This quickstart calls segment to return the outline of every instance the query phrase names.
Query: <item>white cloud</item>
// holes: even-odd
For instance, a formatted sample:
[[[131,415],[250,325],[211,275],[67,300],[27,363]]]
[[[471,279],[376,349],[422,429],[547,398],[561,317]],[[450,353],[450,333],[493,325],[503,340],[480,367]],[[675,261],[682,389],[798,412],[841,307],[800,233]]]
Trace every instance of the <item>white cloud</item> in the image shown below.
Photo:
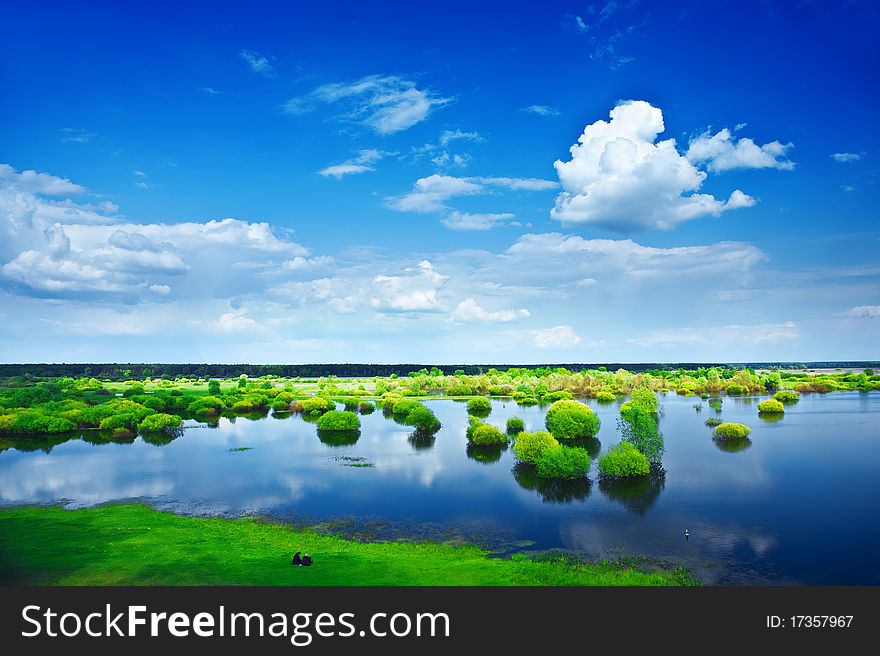
[[[829,156],[834,160],[839,163],[847,163],[862,160],[865,154],[864,152],[858,153],[841,152],[839,153],[834,153]]]
[[[392,209],[399,211],[436,212],[445,209],[445,201],[452,197],[482,193],[483,187],[479,184],[468,179],[438,174],[434,174],[417,180],[412,191],[404,196],[388,199],[388,206]]]
[[[12,186],[23,192],[56,196],[63,195],[79,195],[86,192],[85,188],[66,179],[32,170],[27,170],[17,173],[14,168],[7,164],[0,164],[0,189],[4,186]]]
[[[461,141],[482,142],[486,140],[476,131],[463,131],[459,129],[453,130],[455,131],[444,130],[439,137],[439,143],[442,148],[454,141]]]
[[[449,279],[435,270],[429,261],[423,260],[413,269],[405,269],[402,275],[377,275],[373,280],[371,306],[380,311],[396,311],[400,312],[423,311],[442,311],[443,307],[438,295],[440,289]]]
[[[589,28],[581,16],[577,15],[574,18],[575,28],[580,32],[586,32]]]
[[[875,318],[880,317],[880,306],[876,305],[863,305],[857,306],[851,308],[842,314],[846,316],[858,318]]]
[[[374,171],[375,169],[372,165],[383,158],[388,153],[375,149],[364,149],[359,151],[357,156],[339,164],[332,165],[318,171],[318,174],[325,177],[333,177],[340,179],[347,175]]]
[[[474,178],[476,180],[485,184],[504,187],[512,190],[521,191],[540,191],[558,188],[558,182],[536,178],[489,177]]]
[[[344,117],[353,118],[381,135],[388,135],[403,131],[427,119],[434,109],[449,103],[452,99],[439,97],[428,91],[419,89],[414,82],[400,77],[372,75],[350,83],[333,83],[320,86],[305,96],[288,100],[281,108],[285,113],[298,114],[312,111],[317,105],[343,103],[347,110]]]
[[[319,256],[310,258],[306,258],[301,256],[297,256],[281,264],[283,268],[290,271],[304,271],[325,268],[331,266],[334,262],[333,256]]]
[[[445,202],[452,197],[487,193],[486,186],[496,186],[518,191],[537,191],[556,188],[556,182],[533,178],[489,177],[458,177],[441,174],[434,174],[417,180],[412,191],[402,196],[389,198],[386,203],[389,208],[399,211],[438,212],[447,209]]]
[[[451,314],[451,320],[461,322],[508,322],[513,321],[519,318],[526,318],[530,316],[529,310],[525,309],[493,311],[489,311],[478,305],[474,298],[467,298],[459,303],[455,309]]]
[[[796,164],[786,158],[787,152],[794,147],[792,143],[784,144],[775,140],[759,147],[751,138],[735,139],[726,127],[712,136],[708,131],[691,140],[685,156],[694,164],[705,165],[708,170],[715,173],[736,169],[761,169],[770,168],[784,170],[793,170]]]
[[[784,341],[793,340],[800,337],[797,325],[791,321],[781,323],[774,323],[751,325],[730,325],[711,327],[658,330],[652,331],[641,337],[626,341],[639,346],[648,347],[659,346],[663,347],[688,345],[747,344],[777,344]]]
[[[215,89],[211,87],[199,87],[199,90],[206,94],[207,95],[213,96],[220,95],[221,92],[220,92]]]
[[[187,277],[195,266],[198,272],[190,292],[201,293],[236,274],[228,271],[229,265],[253,253],[271,256],[290,257],[307,255],[308,251],[298,244],[276,236],[267,223],[250,223],[231,218],[203,223],[186,222],[177,224],[136,224],[124,222],[122,217],[98,213],[117,211],[112,202],[95,205],[50,201],[27,189],[37,189],[44,193],[85,192],[79,185],[41,174],[9,176],[9,171],[0,168],[7,175],[0,183],[0,230],[4,237],[0,255],[0,271],[5,280],[43,295],[64,297],[70,294],[110,294],[140,297],[144,294],[169,295],[173,288],[162,279]],[[185,286],[175,283],[174,288],[184,290]]]
[[[235,310],[222,314],[218,319],[216,325],[219,330],[226,331],[253,331],[259,327],[258,322],[246,315],[244,310]]]
[[[841,185],[841,189],[845,192],[851,192],[855,191],[855,187],[851,185],[848,185],[844,184],[846,185]]]
[[[71,128],[61,128],[61,134],[60,141],[64,143],[87,143],[97,136],[94,132],[89,132],[83,128]]]
[[[755,204],[755,199],[736,189],[725,203],[710,195],[698,193],[707,175],[677,151],[674,138],[655,143],[656,137],[665,130],[661,110],[644,101],[625,101],[610,111],[611,122],[600,120],[587,126],[576,144],[571,147],[571,160],[564,162],[558,159],[554,164],[564,191],[557,198],[550,216],[566,224],[591,225],[622,233],[643,229],[670,229],[683,222],[708,215],[717,216],[726,211]]]
[[[535,105],[524,106],[520,111],[531,113],[541,116],[556,116],[560,114],[558,109],[545,105],[533,104]]]
[[[486,231],[496,227],[503,226],[513,220],[514,215],[509,213],[465,213],[457,212],[452,212],[441,219],[442,224],[452,230],[461,231]]]
[[[268,58],[252,50],[243,49],[239,51],[239,56],[246,62],[253,72],[257,73],[265,77],[270,78],[275,77],[276,73]]]
[[[533,342],[539,349],[557,348],[571,348],[580,345],[583,340],[574,330],[570,325],[558,325],[554,327],[532,331]]]

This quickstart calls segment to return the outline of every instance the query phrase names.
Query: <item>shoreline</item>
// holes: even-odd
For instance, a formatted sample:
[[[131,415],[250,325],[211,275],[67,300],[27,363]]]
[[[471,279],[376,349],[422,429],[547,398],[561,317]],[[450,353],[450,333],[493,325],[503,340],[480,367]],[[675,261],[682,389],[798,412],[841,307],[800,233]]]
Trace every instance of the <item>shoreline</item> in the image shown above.
[[[479,546],[422,541],[361,542],[310,528],[296,528],[260,517],[246,517],[238,519],[187,517],[154,509],[143,504],[112,504],[70,511],[57,505],[0,507],[0,585],[260,585],[377,586],[501,586],[624,585],[629,586],[700,585],[687,570],[640,558],[583,563],[564,556],[537,557],[518,554],[500,558]],[[296,551],[312,554],[315,563],[311,568],[292,567],[289,560]]]

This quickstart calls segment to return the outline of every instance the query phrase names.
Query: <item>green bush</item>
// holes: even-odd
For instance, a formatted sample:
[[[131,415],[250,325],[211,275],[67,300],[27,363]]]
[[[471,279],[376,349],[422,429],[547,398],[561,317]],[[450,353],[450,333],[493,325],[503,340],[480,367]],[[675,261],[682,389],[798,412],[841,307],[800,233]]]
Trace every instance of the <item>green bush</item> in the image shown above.
[[[310,397],[300,402],[303,414],[310,415],[318,415],[335,410],[335,403],[331,400],[324,397]]]
[[[507,436],[496,427],[482,422],[477,419],[472,417],[468,428],[466,434],[468,441],[475,445],[482,446],[505,444],[508,440]]]
[[[790,390],[780,390],[773,395],[773,399],[774,399],[784,404],[788,404],[795,403],[799,400],[800,396],[796,391]]]
[[[570,392],[563,390],[548,393],[543,396],[541,400],[545,403],[552,403],[561,400],[569,400],[573,399],[573,395]]]
[[[725,390],[728,396],[743,396],[748,394],[750,390],[743,385],[736,384],[732,384],[727,386]]]
[[[600,424],[599,419],[589,407],[582,403],[571,400],[561,400],[552,404],[546,413],[545,424],[552,435],[558,439],[573,439],[593,436],[598,432]]]
[[[325,412],[317,421],[318,429],[324,431],[357,431],[360,427],[360,419],[356,413],[349,411],[341,411],[331,410]]]
[[[624,405],[628,408],[638,408],[649,414],[656,414],[658,411],[658,402],[656,394],[651,390],[644,387],[632,389],[630,396],[630,400],[621,407],[621,413],[624,413]]]
[[[138,425],[138,429],[142,431],[165,431],[178,428],[182,425],[182,420],[180,416],[164,413],[159,413],[145,417]]]
[[[785,410],[783,403],[781,401],[774,399],[768,399],[758,404],[759,413],[774,414],[782,414]]]
[[[615,402],[616,398],[614,394],[608,391],[599,391],[596,396],[596,400],[600,403],[610,403]]]
[[[720,425],[723,423],[721,419],[717,417],[710,417],[705,421],[705,425],[709,427],[715,427]]]
[[[506,426],[506,431],[508,435],[512,435],[520,433],[524,430],[525,426],[524,422],[521,418],[517,417],[512,417],[507,419]]]
[[[536,469],[537,477],[545,479],[572,479],[585,477],[589,472],[591,461],[589,454],[583,449],[560,445],[544,450],[537,463]]]
[[[474,395],[475,391],[471,387],[461,384],[456,385],[452,385],[446,388],[445,392],[446,396],[470,396]]]
[[[467,410],[469,414],[487,415],[491,413],[492,407],[490,400],[485,397],[475,397],[468,400],[467,405]]]
[[[536,464],[545,450],[559,446],[559,442],[549,433],[545,431],[536,431],[534,432],[523,432],[516,436],[513,446],[513,452],[517,459],[527,463]]]
[[[392,410],[393,415],[396,417],[404,418],[416,409],[424,407],[422,403],[418,401],[410,399],[401,399],[395,401]]]
[[[631,443],[627,441],[623,441],[598,458],[598,469],[603,476],[612,477],[634,477],[647,475],[650,471],[650,465],[646,456]]]
[[[645,411],[642,406],[631,406],[621,417],[618,421],[618,428],[624,440],[633,444],[651,462],[660,463],[665,447],[662,435],[659,431],[656,414]]]
[[[430,433],[438,431],[441,426],[440,422],[432,411],[419,402],[418,407],[413,408],[405,417],[405,423],[416,428],[420,431]]]
[[[358,410],[360,414],[372,414],[375,410],[375,406],[372,402],[364,401],[359,403]]]
[[[716,438],[733,440],[744,439],[749,435],[751,430],[749,427],[739,423],[722,423],[716,427],[713,434]]]
[[[199,416],[215,416],[225,409],[225,403],[220,398],[213,396],[205,396],[194,401],[187,406],[186,410],[189,414]]]
[[[516,399],[515,399],[520,406],[534,406],[538,404],[538,400],[534,397],[530,396],[526,396]]]

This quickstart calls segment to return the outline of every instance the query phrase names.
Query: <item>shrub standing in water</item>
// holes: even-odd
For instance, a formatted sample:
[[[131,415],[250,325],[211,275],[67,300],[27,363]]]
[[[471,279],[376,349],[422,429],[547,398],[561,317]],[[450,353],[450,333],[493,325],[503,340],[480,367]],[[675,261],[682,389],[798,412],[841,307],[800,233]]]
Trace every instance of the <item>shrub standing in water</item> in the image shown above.
[[[614,402],[616,398],[614,394],[608,391],[600,391],[596,396],[596,400],[600,403],[610,403]]]
[[[512,417],[507,419],[506,426],[506,431],[508,435],[514,435],[523,431],[525,426],[523,420],[518,417]]]
[[[631,406],[618,421],[618,428],[624,440],[630,443],[647,458],[650,463],[660,463],[665,448],[662,435],[659,431],[655,414],[650,414],[640,407]]]
[[[468,400],[467,406],[467,410],[469,414],[487,415],[491,413],[492,407],[491,402],[486,397],[475,397]]]
[[[516,458],[522,462],[533,464],[537,463],[543,453],[548,449],[558,447],[559,443],[551,434],[545,431],[536,431],[534,432],[523,432],[516,436],[513,446],[513,451]]]
[[[783,414],[785,410],[783,403],[781,401],[774,399],[768,399],[758,404],[758,409],[760,414]]]
[[[739,423],[722,423],[716,427],[713,434],[716,438],[721,439],[737,440],[747,438],[751,430],[749,427]]]
[[[573,479],[585,477],[589,472],[591,461],[589,454],[583,449],[559,445],[544,450],[537,462],[536,471],[538,477],[548,479]]]
[[[773,399],[774,399],[784,404],[790,404],[795,403],[800,399],[798,392],[791,390],[780,390],[773,395]]]
[[[182,420],[179,416],[163,413],[158,413],[145,417],[138,425],[138,429],[142,431],[167,431],[179,428],[182,424]]]
[[[496,427],[485,423],[476,418],[471,417],[469,427],[466,434],[468,441],[477,446],[486,446],[504,444],[508,442],[508,437]]]
[[[439,430],[441,426],[440,422],[432,411],[419,402],[418,407],[412,409],[406,416],[404,421],[408,425],[413,426],[423,433],[433,433]]]
[[[550,433],[558,439],[574,439],[594,436],[598,432],[600,423],[598,418],[589,407],[582,403],[571,400],[561,400],[552,404],[546,413],[545,424]]]
[[[319,430],[326,431],[357,431],[360,427],[360,419],[354,412],[348,411],[339,411],[333,410],[325,413],[319,418],[317,423]]]
[[[650,465],[647,458],[631,443],[627,441],[623,441],[598,458],[598,467],[601,474],[607,477],[634,477],[647,475],[650,471]]]

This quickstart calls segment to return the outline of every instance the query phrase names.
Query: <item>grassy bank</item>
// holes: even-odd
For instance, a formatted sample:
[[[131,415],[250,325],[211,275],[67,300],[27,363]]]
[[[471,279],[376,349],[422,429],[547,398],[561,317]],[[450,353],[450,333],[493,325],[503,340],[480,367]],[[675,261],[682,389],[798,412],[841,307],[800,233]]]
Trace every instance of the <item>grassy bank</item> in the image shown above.
[[[161,512],[142,505],[115,505],[71,511],[55,507],[29,507],[0,509],[0,583],[7,585],[596,585],[679,585],[693,582],[682,570],[641,571],[630,565],[609,563],[575,564],[564,559],[536,560],[521,556],[509,559],[489,558],[487,552],[476,547],[425,543],[365,543],[251,519],[221,519],[189,518]],[[289,560],[296,550],[312,554],[315,564],[311,567],[292,567]]]

